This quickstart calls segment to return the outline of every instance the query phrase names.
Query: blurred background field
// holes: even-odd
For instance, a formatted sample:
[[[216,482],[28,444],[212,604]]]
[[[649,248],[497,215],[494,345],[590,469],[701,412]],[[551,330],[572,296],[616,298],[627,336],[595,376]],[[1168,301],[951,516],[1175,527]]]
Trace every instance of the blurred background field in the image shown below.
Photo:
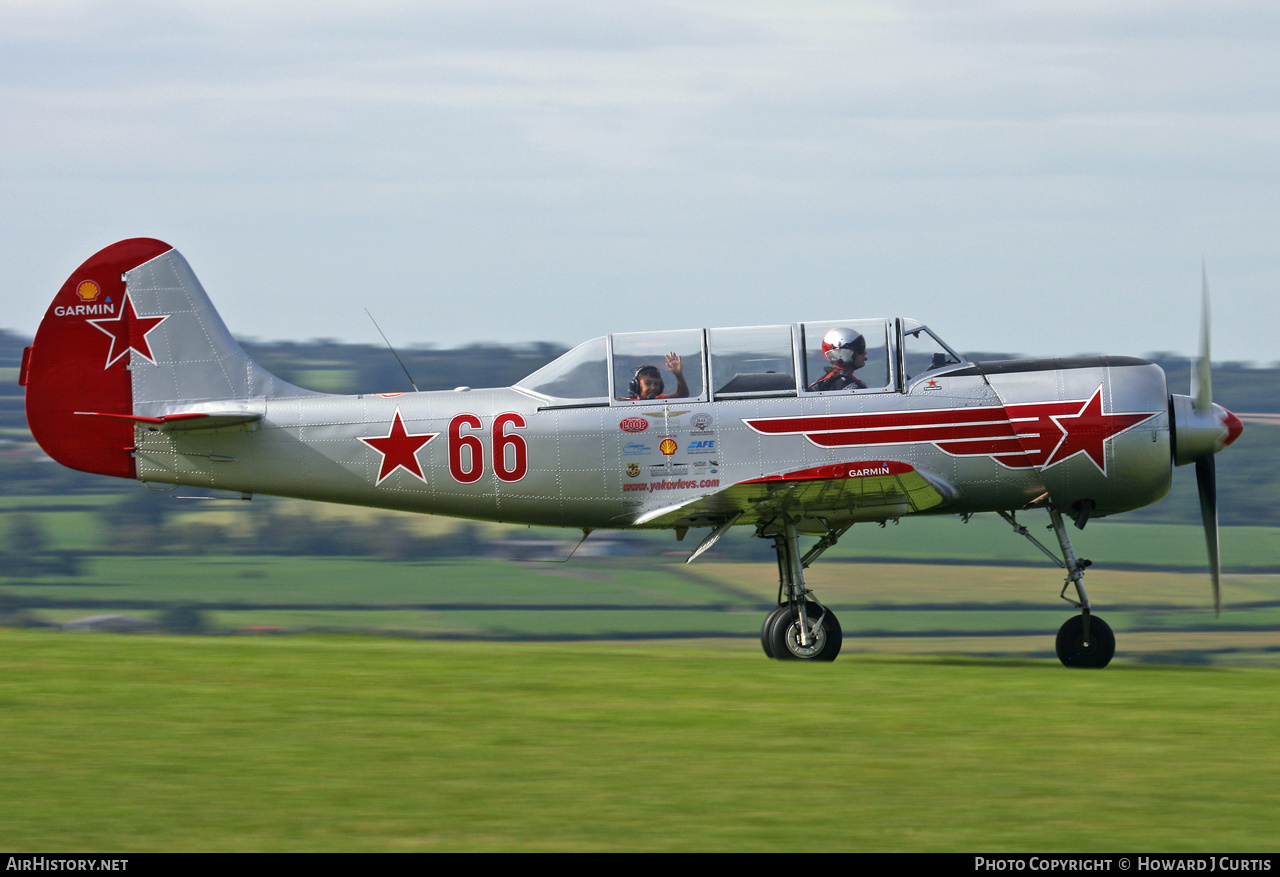
[[[670,533],[597,533],[576,549],[573,534],[267,499],[242,502],[187,501],[144,492],[119,500],[45,504],[6,498],[11,544],[23,544],[0,570],[0,624],[219,634],[327,632],[495,641],[708,640],[753,647],[764,615],[777,597],[772,548],[737,532],[691,566],[682,562],[702,534],[677,543]],[[1072,608],[1058,597],[1063,574],[995,515],[962,522],[954,518],[910,519],[889,527],[859,526],[808,571],[808,584],[839,613],[846,635],[845,653],[937,653],[1036,658],[1053,657],[1053,636]],[[1224,613],[1213,617],[1198,527],[1098,521],[1077,537],[1077,551],[1095,561],[1085,580],[1096,608],[1118,634],[1118,662],[1280,664],[1280,528],[1224,527]]]

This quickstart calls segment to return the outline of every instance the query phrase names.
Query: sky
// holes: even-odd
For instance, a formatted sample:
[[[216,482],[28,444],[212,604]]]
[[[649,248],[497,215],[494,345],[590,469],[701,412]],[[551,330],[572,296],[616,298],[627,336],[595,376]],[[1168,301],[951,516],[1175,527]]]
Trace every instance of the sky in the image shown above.
[[[533,0],[134,2],[130,0],[0,0],[0,293],[5,305],[0,327],[31,334],[66,276],[97,250],[124,237],[159,237],[186,255],[234,335],[260,340],[381,342],[367,307],[395,346],[580,341],[610,332],[888,316],[920,319],[957,350],[1053,355],[1197,351],[1203,263],[1213,295],[1213,359],[1275,363],[1280,350],[1280,5],[1273,2],[1114,0],[955,3],[950,0],[732,0],[728,2]]]

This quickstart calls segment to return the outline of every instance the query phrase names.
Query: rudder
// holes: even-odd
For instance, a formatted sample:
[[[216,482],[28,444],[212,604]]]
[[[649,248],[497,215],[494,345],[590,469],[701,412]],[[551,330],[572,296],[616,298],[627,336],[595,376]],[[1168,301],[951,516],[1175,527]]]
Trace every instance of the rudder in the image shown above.
[[[33,344],[24,353],[20,382],[26,387],[25,404],[29,427],[37,442],[54,460],[74,469],[120,477],[137,477],[132,455],[133,427],[131,420],[86,416],[80,411],[127,417],[134,413],[127,352],[145,343],[148,322],[137,320],[135,312],[127,306],[125,272],[172,249],[161,241],[142,238],[122,241],[99,251],[74,271],[55,296],[38,329]]]

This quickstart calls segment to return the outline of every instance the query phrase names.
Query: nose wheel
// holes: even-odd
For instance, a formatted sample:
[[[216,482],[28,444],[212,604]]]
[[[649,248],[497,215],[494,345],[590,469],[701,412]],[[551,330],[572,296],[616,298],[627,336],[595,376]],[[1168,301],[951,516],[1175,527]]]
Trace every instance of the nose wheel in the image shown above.
[[[1093,668],[1102,668],[1108,665],[1114,654],[1116,644],[1114,635],[1109,626],[1099,617],[1090,615],[1087,620],[1088,631],[1086,635],[1086,618],[1083,614],[1071,618],[1060,628],[1056,640],[1057,655],[1062,664],[1068,667]]]
[[[1065,667],[1102,668],[1108,665],[1114,655],[1116,644],[1115,637],[1109,625],[1093,614],[1083,584],[1084,571],[1092,564],[1089,560],[1078,558],[1074,551],[1061,514],[1055,507],[1049,506],[1049,513],[1052,526],[1058,539],[1062,554],[1061,561],[1017,522],[1014,513],[998,512],[1002,517],[1013,526],[1014,530],[1034,544],[1067,573],[1060,597],[1081,610],[1081,614],[1070,619],[1060,627],[1056,640],[1056,654]],[[1067,596],[1067,589],[1075,588],[1079,600],[1074,600]],[[1087,515],[1076,524],[1082,528]]]

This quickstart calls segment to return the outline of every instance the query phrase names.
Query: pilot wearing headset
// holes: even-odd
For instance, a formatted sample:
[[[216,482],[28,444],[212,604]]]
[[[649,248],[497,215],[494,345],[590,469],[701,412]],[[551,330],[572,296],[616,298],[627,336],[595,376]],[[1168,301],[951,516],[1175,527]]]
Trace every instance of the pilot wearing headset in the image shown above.
[[[631,400],[652,400],[674,398],[684,398],[690,396],[689,388],[683,373],[682,358],[674,352],[669,352],[665,357],[666,365],[676,379],[677,387],[674,393],[664,394],[665,385],[658,367],[648,363],[635,369],[629,385],[630,395],[624,398]]]
[[[854,371],[865,366],[867,358],[865,338],[853,329],[845,328],[833,328],[823,337],[822,348],[823,357],[831,364],[824,375],[807,388],[811,391],[823,391],[847,389],[865,389],[867,384],[854,375]]]

